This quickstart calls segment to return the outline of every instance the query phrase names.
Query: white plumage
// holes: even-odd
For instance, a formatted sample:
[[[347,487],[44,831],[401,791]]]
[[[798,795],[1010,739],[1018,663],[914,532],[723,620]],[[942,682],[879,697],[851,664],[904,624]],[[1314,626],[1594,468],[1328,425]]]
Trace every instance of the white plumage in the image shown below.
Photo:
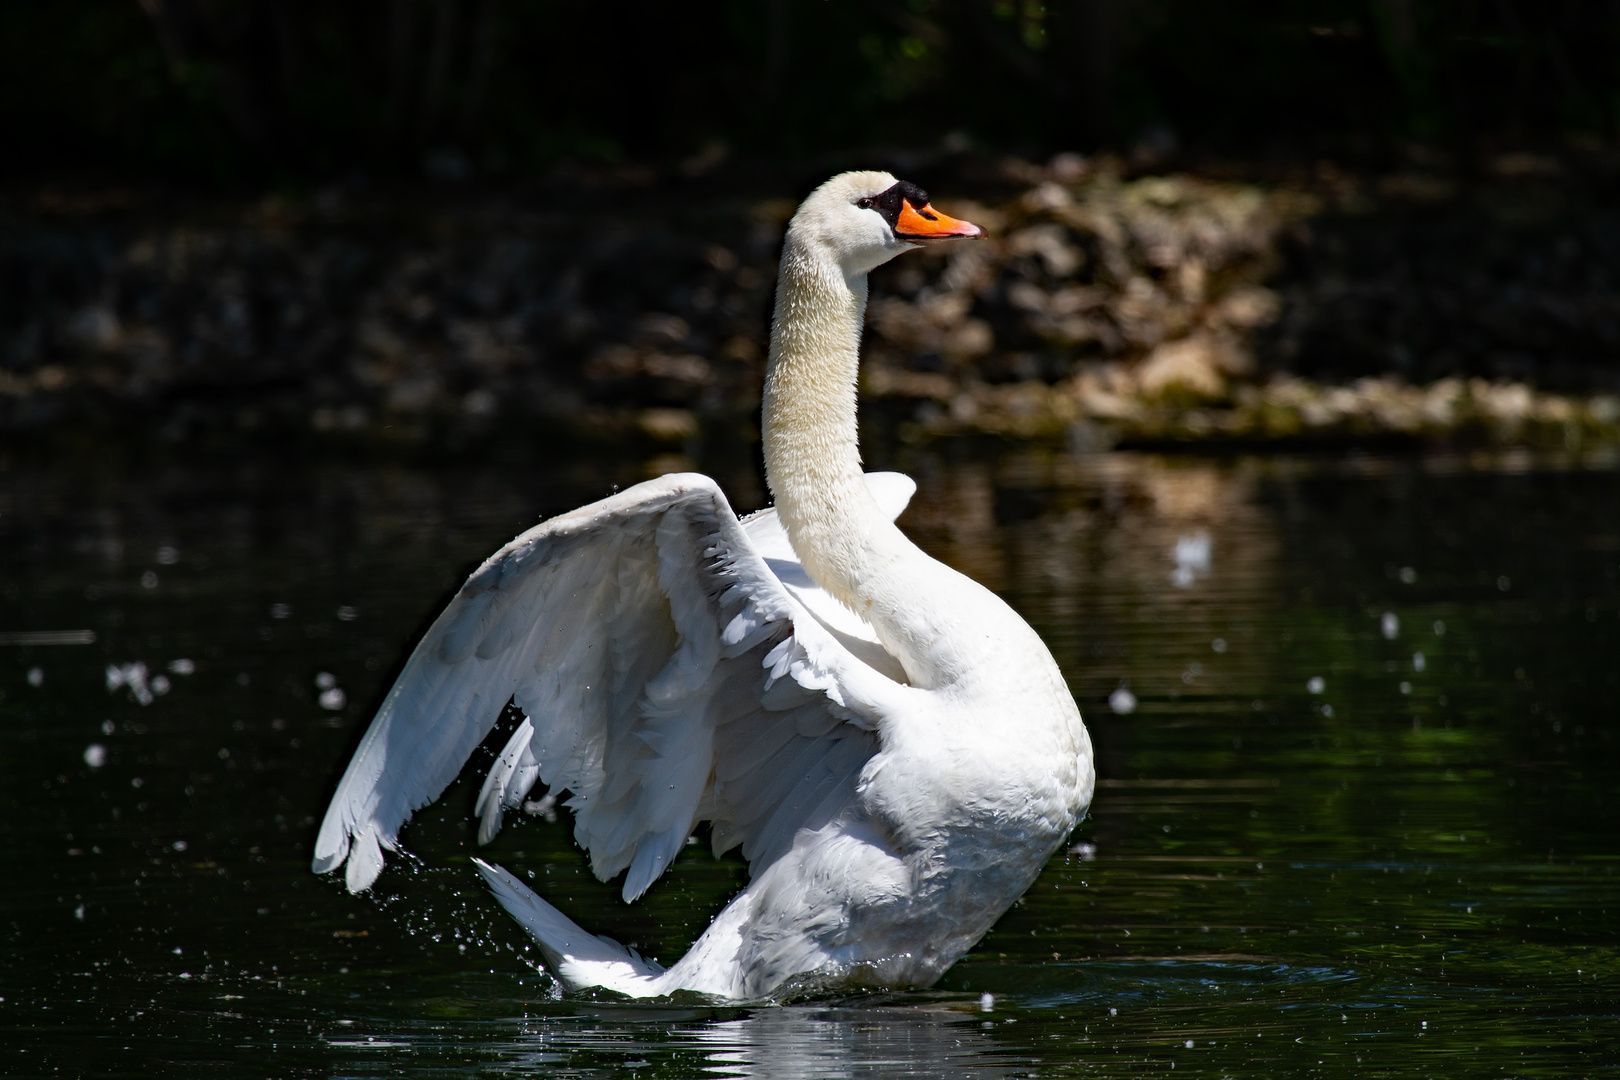
[[[527,716],[496,759],[477,801],[483,843],[538,782],[568,793],[577,837],[602,880],[624,871],[623,899],[633,901],[659,878],[699,821],[710,822],[716,854],[740,845],[752,878],[679,962],[667,970],[577,926],[503,869],[474,860],[499,900],[535,937],[560,981],[646,997],[684,989],[730,999],[762,1000],[835,987],[931,985],[1027,887],[1088,806],[1093,786],[1090,741],[1057,667],[1035,633],[991,592],[923,554],[892,524],[915,490],[908,477],[860,473],[855,434],[855,376],[867,271],[910,245],[978,231],[931,210],[920,192],[883,173],[848,173],[824,184],[796,213],[785,244],[763,412],[767,470],[777,506],[740,522],[713,481],[697,474],[668,475],[538,525],[481,565],[421,640],[342,777],[317,839],[314,869],[324,873],[346,862],[350,890],[370,887],[406,818],[446,789],[512,699]]]

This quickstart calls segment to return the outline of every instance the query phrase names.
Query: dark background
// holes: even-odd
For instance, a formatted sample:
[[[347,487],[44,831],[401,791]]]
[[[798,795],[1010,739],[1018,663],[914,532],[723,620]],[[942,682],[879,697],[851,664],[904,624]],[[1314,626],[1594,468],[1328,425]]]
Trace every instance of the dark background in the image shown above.
[[[1614,138],[1620,105],[1620,6],[1610,0],[1034,0],[867,0],[734,0],[697,4],[565,0],[93,0],[49,4],[10,0],[0,5],[0,120],[12,179],[78,172],[199,184],[286,184],[351,176],[460,178],[541,174],[563,163],[686,162],[694,171],[730,152],[778,160],[864,145],[923,147],[950,135],[983,147],[1032,155],[1110,147],[1291,160],[1323,154],[1373,164],[1416,142],[1464,154]]]
[[[269,444],[379,435],[427,446],[473,445],[491,432],[670,448],[716,434],[752,446],[777,253],[788,214],[814,183],[843,168],[887,168],[992,221],[998,260],[954,317],[928,313],[946,261],[907,260],[874,277],[875,313],[887,296],[912,306],[886,322],[875,314],[868,355],[912,381],[883,407],[926,426],[974,388],[1042,380],[1055,387],[1091,369],[1130,382],[1159,344],[1195,331],[1241,288],[1269,289],[1271,314],[1242,332],[1247,371],[1204,404],[1231,406],[1240,380],[1294,375],[1322,388],[1382,377],[1420,388],[1454,377],[1562,394],[1620,394],[1620,4],[1612,0],[962,0],[723,0],[694,4],[560,0],[88,0],[65,4],[0,0],[0,443],[68,433],[95,451],[110,431],[176,444],[217,436]],[[1057,338],[1015,299],[1033,285],[1042,304],[1074,286],[1098,295],[1091,338]],[[1108,257],[1096,223],[1052,211],[1040,189],[1055,183],[1132,234]],[[1208,287],[1166,316],[1182,268],[1207,272]],[[1328,432],[1336,441],[1389,432],[1353,417]],[[948,334],[969,324],[991,345],[954,353]],[[1034,251],[1055,238],[1073,258],[1061,273]],[[1248,225],[1232,224],[1256,198],[1275,205]],[[1131,314],[1145,283],[1159,315]],[[1160,439],[1142,427],[1108,437]]]

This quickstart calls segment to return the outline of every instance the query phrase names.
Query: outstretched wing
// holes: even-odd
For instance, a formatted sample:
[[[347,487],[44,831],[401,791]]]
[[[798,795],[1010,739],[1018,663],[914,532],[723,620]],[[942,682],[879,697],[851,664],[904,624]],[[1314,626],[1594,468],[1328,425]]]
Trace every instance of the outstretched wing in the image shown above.
[[[814,587],[801,569],[772,511],[739,522],[712,480],[676,473],[537,525],[502,548],[474,573],[413,652],[343,776],[317,838],[314,870],[326,873],[348,860],[347,884],[355,892],[371,886],[408,815],[439,797],[491,729],[508,699],[528,716],[493,766],[478,803],[484,842],[498,829],[502,807],[516,806],[537,780],[572,793],[577,837],[603,880],[628,867],[624,898],[635,899],[663,872],[699,819],[713,821],[716,852],[738,844],[757,871],[787,848],[798,829],[822,825],[848,800],[862,766],[878,748],[877,724],[904,691],[898,666],[863,622]],[[897,515],[915,488],[907,478],[874,473],[869,482],[881,506]]]

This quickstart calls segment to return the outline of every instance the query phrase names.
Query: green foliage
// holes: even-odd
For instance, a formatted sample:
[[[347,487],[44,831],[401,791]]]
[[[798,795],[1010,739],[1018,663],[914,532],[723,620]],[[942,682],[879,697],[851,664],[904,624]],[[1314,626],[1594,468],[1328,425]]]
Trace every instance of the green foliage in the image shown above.
[[[992,147],[1038,151],[1129,143],[1151,128],[1170,130],[1192,148],[1245,153],[1281,146],[1300,152],[1373,148],[1407,137],[1465,143],[1536,142],[1572,130],[1612,135],[1620,108],[1620,16],[1611,5],[1447,0],[1238,0],[1217,5],[1191,0],[874,0],[861,4],[799,0],[725,0],[699,5],[571,0],[359,0],[335,6],[310,0],[85,0],[69,5],[0,0],[0,113],[15,169],[116,168],[198,177],[317,176],[343,170],[460,172],[544,167],[557,161],[677,158],[717,143],[748,152],[797,155],[859,145],[922,145],[959,130]]]

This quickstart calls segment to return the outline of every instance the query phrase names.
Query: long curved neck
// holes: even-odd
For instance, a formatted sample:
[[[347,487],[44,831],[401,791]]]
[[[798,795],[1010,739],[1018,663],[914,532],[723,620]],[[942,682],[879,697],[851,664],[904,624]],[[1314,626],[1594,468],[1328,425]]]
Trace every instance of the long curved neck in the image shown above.
[[[789,234],[780,270],[762,406],[764,453],[768,483],[776,500],[778,514],[810,577],[842,602],[859,611],[860,546],[850,542],[865,535],[881,515],[865,489],[858,446],[857,409],[858,352],[867,294],[865,275],[849,280],[834,262]]]
[[[830,256],[796,239],[790,231],[782,259],[763,397],[763,441],[768,484],[775,498],[777,513],[807,573],[818,585],[868,621],[889,650],[900,660],[914,684],[933,684],[939,677],[937,658],[925,645],[932,621],[918,604],[926,595],[924,580],[940,568],[913,546],[878,507],[864,482],[858,446],[857,403],[858,353],[867,295],[866,275],[847,276]]]

